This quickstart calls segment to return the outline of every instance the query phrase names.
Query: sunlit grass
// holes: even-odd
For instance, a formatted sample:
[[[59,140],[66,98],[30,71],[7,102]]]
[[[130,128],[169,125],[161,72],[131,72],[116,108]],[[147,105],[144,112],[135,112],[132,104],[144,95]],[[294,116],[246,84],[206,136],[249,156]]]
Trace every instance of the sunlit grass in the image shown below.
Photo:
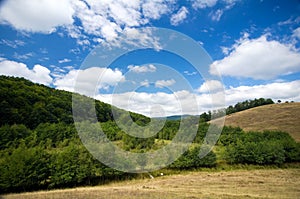
[[[181,174],[166,176],[165,175],[151,179],[140,179],[108,184],[108,185],[60,190],[33,192],[34,193],[12,194],[6,195],[1,198],[5,199],[26,198],[46,199],[85,198],[96,198],[123,199],[140,198],[149,199],[162,198],[166,199],[173,198],[276,198],[299,198],[300,194],[300,169],[262,169],[260,170],[246,170],[224,171],[212,172],[186,171]]]

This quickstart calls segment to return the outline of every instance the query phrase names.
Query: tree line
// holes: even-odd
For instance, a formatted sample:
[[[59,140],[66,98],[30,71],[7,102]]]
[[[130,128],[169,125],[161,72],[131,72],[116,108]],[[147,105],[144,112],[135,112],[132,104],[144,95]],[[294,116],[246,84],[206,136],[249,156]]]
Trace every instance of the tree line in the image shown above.
[[[124,173],[108,167],[94,158],[83,145],[76,130],[72,115],[72,94],[65,91],[60,91],[36,84],[22,78],[16,78],[0,76],[0,104],[0,123],[0,192],[18,192],[45,189],[71,187],[82,185],[90,185],[102,183],[114,179],[129,179],[137,176],[136,174]],[[218,136],[218,127],[205,123],[206,119],[196,120],[192,117],[185,120],[192,122],[183,130],[185,136],[190,136],[194,126],[198,125],[196,135],[190,148],[180,157],[166,168],[180,170],[204,167],[216,167],[219,161],[224,161],[228,164],[236,164],[281,165],[288,162],[300,162],[300,144],[291,138],[289,134],[282,132],[244,132],[241,128],[224,127],[216,146],[224,150],[217,155],[213,150],[204,158],[199,158],[199,151],[202,146],[208,129],[211,128],[210,137]],[[129,135],[122,130],[113,118],[112,109],[120,116],[121,120],[127,112],[121,110],[99,101],[95,101],[95,108],[98,122],[90,121],[83,117],[75,124],[97,129],[100,125],[106,137],[120,148],[137,153],[156,150],[170,143],[177,136],[182,120],[167,120],[162,128],[155,135],[148,138],[138,138]],[[129,113],[134,123],[127,127],[134,131],[134,124],[141,126],[147,126],[151,119],[136,113]],[[271,100],[250,100],[237,106],[244,108],[260,104],[271,103]],[[102,137],[87,131],[83,136],[94,136],[96,141]],[[93,100],[84,96],[78,95],[81,100]],[[88,107],[82,107],[83,111],[89,112]],[[141,164],[147,164],[147,160],[141,160]]]
[[[7,125],[0,127],[1,144],[0,157],[0,190],[2,193],[7,192],[13,192],[30,191],[40,189],[44,189],[59,188],[98,184],[113,179],[129,179],[138,175],[118,171],[108,167],[97,160],[92,156],[82,144],[73,125],[62,123],[42,123],[36,129],[32,130],[21,124]],[[212,151],[203,158],[199,158],[199,154],[200,148],[203,144],[204,137],[209,126],[207,123],[200,123],[194,142],[189,149],[167,168],[171,169],[182,170],[204,167],[215,167],[219,161],[224,161],[229,164],[281,165],[285,163],[300,162],[300,143],[297,143],[289,134],[282,132],[264,131],[266,132],[244,132],[241,128],[225,127],[217,143],[216,147],[223,148],[223,152],[218,155],[218,160],[216,153]],[[144,152],[148,150],[154,150],[167,144],[173,139],[176,129],[169,129],[170,124],[166,125],[158,134],[151,138],[136,140],[132,140],[128,139],[128,135],[124,133],[111,122],[101,123],[104,128],[106,134],[116,141],[123,141],[122,149],[137,152]],[[163,137],[166,143],[161,146],[157,146],[158,137]],[[88,123],[86,125],[91,126],[96,124]],[[148,160],[145,160],[145,166]]]
[[[246,100],[242,102],[238,102],[237,104],[228,106],[225,110],[216,110],[205,112],[200,115],[200,119],[203,121],[209,121],[212,119],[217,118],[222,116],[231,114],[245,110],[256,107],[270,104],[274,104],[273,100],[269,98],[265,99],[266,98],[261,98],[257,99],[251,100]]]

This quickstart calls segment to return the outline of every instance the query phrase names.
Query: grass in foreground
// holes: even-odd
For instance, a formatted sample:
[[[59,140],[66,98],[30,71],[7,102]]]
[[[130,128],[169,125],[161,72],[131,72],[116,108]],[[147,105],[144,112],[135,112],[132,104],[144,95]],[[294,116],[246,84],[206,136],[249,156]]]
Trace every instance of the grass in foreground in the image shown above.
[[[33,192],[34,193],[13,194],[5,195],[0,199],[14,199],[18,198],[31,199],[62,199],[69,198],[84,199],[88,198],[129,199],[135,198],[154,199],[192,198],[280,198],[300,198],[300,169],[269,169],[265,170],[253,170],[247,171],[243,170],[233,171],[209,172],[186,172],[182,174],[158,177],[154,179],[133,180],[129,181],[94,187],[88,187],[60,190]]]

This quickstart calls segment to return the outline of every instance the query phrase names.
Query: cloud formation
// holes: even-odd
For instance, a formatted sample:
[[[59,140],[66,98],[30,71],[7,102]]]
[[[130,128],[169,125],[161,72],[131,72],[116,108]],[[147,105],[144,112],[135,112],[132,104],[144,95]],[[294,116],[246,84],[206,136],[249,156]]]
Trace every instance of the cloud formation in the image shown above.
[[[186,6],[182,6],[177,13],[173,14],[174,10],[177,9],[176,4],[179,0],[130,0],[126,1],[122,0],[84,0],[19,0],[10,0],[4,2],[0,9],[0,23],[4,24],[8,24],[18,30],[35,33],[36,32],[48,34],[54,32],[59,28],[65,29],[69,36],[76,39],[79,45],[89,45],[93,42],[113,41],[128,28],[134,29],[149,24],[154,20],[158,20],[163,16],[169,16],[171,25],[176,26],[185,21],[189,12]],[[203,9],[209,7],[213,7],[220,1],[225,7],[227,11],[237,0],[196,0],[187,2],[191,3],[193,9]],[[219,20],[224,10],[218,9],[212,17],[213,20]],[[92,40],[88,36],[93,36]]]
[[[84,70],[76,70],[74,69],[69,71],[66,75],[58,77],[54,81],[53,85],[58,89],[65,90],[73,92],[73,91],[90,96],[94,96],[95,92],[97,94],[99,89],[107,89],[112,86],[116,86],[120,82],[126,80],[121,71],[117,70],[118,69],[113,70],[109,68],[92,67]]]
[[[50,33],[54,31],[56,27],[61,26],[69,25],[73,23],[73,18],[74,10],[71,5],[71,0],[43,0],[45,1],[37,0],[10,0],[4,2],[0,9],[0,23],[6,23],[12,25],[15,29],[31,32],[35,32]]]
[[[233,104],[247,99],[262,98],[271,98],[274,100],[291,101],[291,100],[295,101],[299,101],[300,99],[300,80],[296,80],[296,81],[287,82],[273,83],[263,85],[245,86],[241,86],[233,88],[233,87],[225,91],[227,104]]]
[[[47,68],[41,65],[37,64],[31,69],[30,69],[23,63],[7,60],[5,60],[0,62],[0,75],[12,76],[17,77],[23,77],[32,81],[36,83],[44,84],[45,85],[49,85],[51,84],[53,79],[50,75],[50,70]]]
[[[25,42],[21,40],[15,40],[13,41],[5,39],[1,39],[0,42],[0,44],[2,44],[10,47],[15,49],[21,46],[24,46],[25,44]]]
[[[220,9],[216,10],[215,12],[211,12],[210,15],[211,19],[214,21],[220,21],[221,18],[224,12],[224,10]]]
[[[293,37],[294,37],[300,40],[300,27],[299,27],[293,31]]]
[[[150,64],[148,65],[139,66],[135,65],[130,65],[126,68],[130,69],[128,70],[136,73],[141,73],[154,72],[156,71],[156,67],[152,64]]]
[[[241,77],[265,80],[273,79],[278,77],[282,75],[286,75],[300,71],[300,54],[293,46],[281,43],[275,40],[268,40],[266,34],[256,39],[249,39],[247,36],[238,41],[232,46],[231,51],[228,56],[220,60],[214,61],[210,67],[210,74],[217,74],[218,70],[222,75],[236,77]]]
[[[189,13],[187,8],[183,6],[184,7],[181,7],[179,11],[177,13],[172,15],[170,21],[171,24],[175,26],[176,26],[183,22],[187,17],[188,13]]]
[[[206,93],[195,94],[185,90],[181,90],[173,93],[165,93],[159,92],[155,93],[135,92],[130,92],[115,94],[100,94],[96,96],[96,98],[107,103],[109,103],[124,109],[143,114],[148,116],[157,117],[183,114],[198,115],[205,111],[214,109],[212,105],[218,108],[218,106],[222,107],[222,100],[218,101],[212,102],[212,94]],[[300,80],[295,81],[277,83],[273,83],[262,85],[233,87],[225,90],[226,106],[232,105],[245,100],[257,98],[272,98],[273,100],[292,101],[300,101]],[[222,94],[217,92],[213,94],[216,99]],[[150,107],[160,107],[157,112],[153,111]]]
[[[150,86],[150,83],[147,79],[143,81],[140,83],[141,86],[148,87]]]
[[[194,9],[203,9],[208,7],[212,7],[215,6],[218,0],[195,0],[192,5]]]
[[[173,79],[169,79],[171,80],[157,80],[155,83],[155,87],[160,88],[168,87],[176,83],[177,82]]]
[[[63,59],[58,61],[58,63],[61,63],[59,64],[63,63],[67,63],[72,61],[72,60],[65,58]]]
[[[207,80],[209,81],[205,81],[197,90],[198,92],[203,93],[211,92],[220,91],[220,90],[225,88],[223,88],[223,84],[220,81],[216,80]]]

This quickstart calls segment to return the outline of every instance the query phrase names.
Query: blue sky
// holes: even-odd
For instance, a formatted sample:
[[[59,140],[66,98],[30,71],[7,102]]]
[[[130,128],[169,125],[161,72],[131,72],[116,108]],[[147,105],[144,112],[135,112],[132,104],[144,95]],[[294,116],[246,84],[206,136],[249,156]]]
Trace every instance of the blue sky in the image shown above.
[[[240,101],[262,97],[285,101],[300,101],[300,2],[296,0],[283,1],[279,0],[168,0],[98,0],[8,0],[0,3],[0,74],[5,75],[23,77],[35,82],[59,89],[80,92],[116,106],[151,116],[187,114],[197,114],[210,109],[223,107]],[[171,38],[168,31],[161,38],[151,30],[157,28],[168,29],[180,38],[173,41],[179,55],[165,50],[165,41]],[[198,58],[195,62],[198,68],[182,55]],[[113,54],[126,47],[127,51],[117,57]],[[106,64],[105,60],[113,59],[112,63]],[[126,46],[120,40],[127,42]],[[184,41],[191,39],[190,43]]]

